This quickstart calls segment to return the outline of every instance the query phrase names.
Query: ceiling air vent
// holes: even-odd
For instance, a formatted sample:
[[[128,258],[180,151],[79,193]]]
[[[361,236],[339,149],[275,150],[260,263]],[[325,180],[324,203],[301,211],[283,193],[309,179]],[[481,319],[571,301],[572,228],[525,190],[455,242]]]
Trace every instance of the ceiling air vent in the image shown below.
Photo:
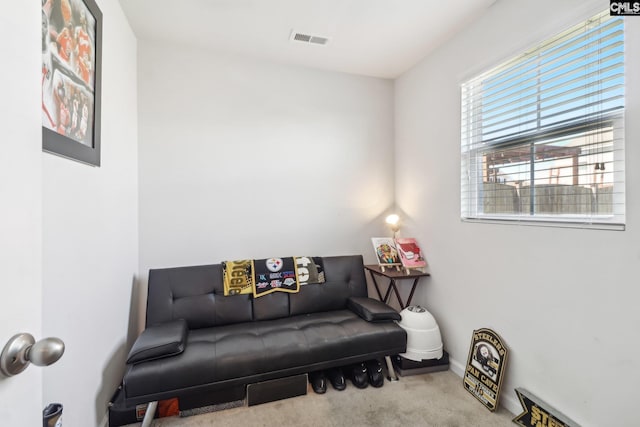
[[[299,32],[294,30],[291,34],[290,40],[298,42],[314,44],[319,45],[325,45],[329,42],[329,38],[315,35],[311,35]]]

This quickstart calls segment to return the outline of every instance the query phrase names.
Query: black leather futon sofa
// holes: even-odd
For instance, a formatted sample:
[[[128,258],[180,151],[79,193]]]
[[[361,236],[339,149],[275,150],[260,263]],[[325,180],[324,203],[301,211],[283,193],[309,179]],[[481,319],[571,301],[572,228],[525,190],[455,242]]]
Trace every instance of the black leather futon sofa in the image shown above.
[[[401,317],[396,311],[380,301],[368,298],[362,256],[323,257],[326,283],[303,285],[299,293],[275,292],[255,299],[250,295],[224,296],[222,264],[150,270],[149,274],[146,328],[135,342],[128,356],[123,388],[126,405],[150,402],[148,413],[155,412],[155,402],[162,399],[229,390],[240,386],[388,356],[406,351],[406,332],[394,322]],[[150,425],[152,415],[142,423]]]

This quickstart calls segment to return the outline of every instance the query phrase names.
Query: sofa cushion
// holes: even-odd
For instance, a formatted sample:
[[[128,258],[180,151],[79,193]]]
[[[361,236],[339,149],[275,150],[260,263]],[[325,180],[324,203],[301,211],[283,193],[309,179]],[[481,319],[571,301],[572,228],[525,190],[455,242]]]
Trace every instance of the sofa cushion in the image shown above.
[[[289,313],[289,293],[275,292],[253,299],[253,319],[257,321],[266,320],[270,320],[279,318],[288,317]]]
[[[127,398],[148,395],[165,391],[185,389],[199,385],[229,380],[255,377],[261,374],[301,368],[299,373],[307,372],[306,367],[349,358],[359,358],[364,361],[372,354],[383,352],[391,349],[403,351],[406,346],[406,332],[394,322],[378,323],[367,322],[351,311],[346,309],[336,311],[315,313],[273,320],[221,326],[190,331],[185,351],[178,356],[130,366],[125,378],[125,387]]]
[[[221,264],[157,269],[150,270],[148,285],[147,325],[157,324],[181,318],[185,319],[190,330],[250,321],[255,320],[259,321],[315,312],[345,309],[349,296],[367,296],[367,285],[361,256],[336,256],[323,258],[326,282],[322,284],[311,284],[303,286],[299,293],[289,293],[268,298],[263,296],[254,300],[251,295],[224,296],[222,268]]]
[[[347,299],[352,296],[367,296],[367,290],[362,257],[347,256],[323,257],[326,280],[324,284],[311,284],[303,286],[300,293],[289,295],[290,307],[290,315],[295,315],[345,309],[347,305]]]
[[[147,325],[151,325],[181,318],[185,319],[189,329],[195,329],[248,321],[252,320],[252,306],[251,295],[244,295],[224,296],[222,277],[222,265],[214,265],[196,266],[150,270],[149,277],[147,312]]]

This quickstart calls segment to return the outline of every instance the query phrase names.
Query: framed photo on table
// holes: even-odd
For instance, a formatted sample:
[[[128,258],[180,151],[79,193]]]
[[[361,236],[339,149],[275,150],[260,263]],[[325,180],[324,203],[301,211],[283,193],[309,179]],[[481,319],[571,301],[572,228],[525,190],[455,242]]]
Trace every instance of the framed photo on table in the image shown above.
[[[102,14],[94,0],[42,0],[42,126],[43,150],[48,152],[95,166],[100,166],[101,69],[102,65]]]
[[[384,272],[386,268],[396,267],[399,270],[401,263],[395,243],[394,238],[382,237],[375,237],[371,238],[378,264],[381,268],[381,271]]]

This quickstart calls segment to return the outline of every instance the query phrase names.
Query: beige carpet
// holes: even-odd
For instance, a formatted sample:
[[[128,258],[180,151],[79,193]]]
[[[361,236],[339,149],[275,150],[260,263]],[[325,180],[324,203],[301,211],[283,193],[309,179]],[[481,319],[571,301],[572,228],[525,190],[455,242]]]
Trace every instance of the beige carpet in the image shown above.
[[[191,427],[214,426],[218,427],[273,426],[343,426],[356,427],[361,426],[400,427],[460,427],[464,426],[483,427],[513,426],[512,420],[514,416],[502,408],[493,414],[464,389],[461,378],[449,371],[416,376],[401,377],[399,382],[385,382],[384,387],[377,389],[370,386],[364,390],[357,389],[349,382],[346,390],[339,392],[329,387],[326,394],[316,395],[309,386],[307,395],[250,407],[242,407],[189,417],[172,417],[155,420],[153,427]]]

